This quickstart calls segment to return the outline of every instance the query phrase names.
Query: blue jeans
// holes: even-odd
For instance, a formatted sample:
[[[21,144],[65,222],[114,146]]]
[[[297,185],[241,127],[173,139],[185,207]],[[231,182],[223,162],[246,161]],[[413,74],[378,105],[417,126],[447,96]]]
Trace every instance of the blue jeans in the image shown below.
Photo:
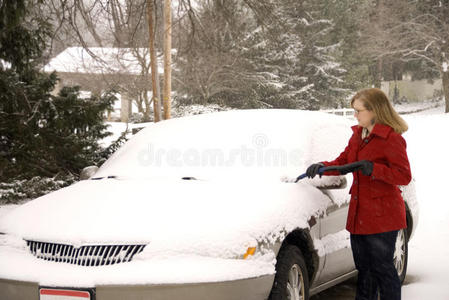
[[[350,237],[353,256],[356,268],[358,271],[358,277],[356,295],[356,300],[377,300],[379,291],[381,300],[401,300],[401,284],[394,263],[393,258],[398,230],[389,232],[366,235],[359,235],[351,234]]]

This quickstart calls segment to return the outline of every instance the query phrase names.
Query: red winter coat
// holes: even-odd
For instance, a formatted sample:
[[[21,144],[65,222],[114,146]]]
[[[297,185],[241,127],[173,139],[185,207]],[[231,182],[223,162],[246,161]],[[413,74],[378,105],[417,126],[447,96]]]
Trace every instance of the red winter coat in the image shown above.
[[[346,229],[353,234],[372,234],[391,231],[406,228],[406,217],[405,204],[397,185],[407,185],[411,179],[411,172],[406,150],[406,141],[388,125],[376,124],[369,136],[362,140],[362,127],[356,126],[351,127],[354,132],[345,150],[333,161],[323,162],[326,166],[333,165],[342,165],[362,160],[368,160],[373,162],[373,170],[371,176],[365,176],[359,171],[353,173],[354,180],[350,190],[351,197],[348,214]],[[325,175],[339,175],[334,172],[326,172]]]

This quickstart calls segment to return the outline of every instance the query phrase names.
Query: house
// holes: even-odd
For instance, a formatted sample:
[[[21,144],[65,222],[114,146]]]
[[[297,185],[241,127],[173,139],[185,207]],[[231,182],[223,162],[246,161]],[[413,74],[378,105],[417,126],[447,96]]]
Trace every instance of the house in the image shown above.
[[[381,84],[381,89],[387,94],[389,98],[396,103],[399,102],[418,102],[438,98],[442,93],[442,80],[440,79],[430,80],[426,79],[420,80],[412,80],[411,76],[404,73],[403,80],[391,81],[383,81]]]
[[[151,92],[151,81],[150,58],[148,48],[118,48],[92,47],[88,48],[78,47],[69,47],[52,59],[43,68],[43,72],[52,72],[56,71],[60,80],[54,91],[56,94],[64,85],[78,85],[85,94],[90,94],[99,95],[104,91],[113,88],[120,94],[118,96],[119,102],[114,106],[119,112],[121,122],[127,122],[133,110],[133,103],[138,92]],[[163,74],[163,62],[158,60],[158,73]],[[107,117],[111,119],[111,114]]]

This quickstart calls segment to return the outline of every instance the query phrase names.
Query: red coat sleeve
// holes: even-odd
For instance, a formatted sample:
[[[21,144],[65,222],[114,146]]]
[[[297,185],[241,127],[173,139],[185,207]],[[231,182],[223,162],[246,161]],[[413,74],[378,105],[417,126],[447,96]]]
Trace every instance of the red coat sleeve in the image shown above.
[[[388,164],[374,163],[373,166],[373,171],[371,175],[372,179],[377,179],[393,185],[407,185],[411,180],[411,173],[410,166],[406,150],[406,142],[401,135],[395,133],[391,133],[388,138],[388,148],[385,149],[385,156]]]

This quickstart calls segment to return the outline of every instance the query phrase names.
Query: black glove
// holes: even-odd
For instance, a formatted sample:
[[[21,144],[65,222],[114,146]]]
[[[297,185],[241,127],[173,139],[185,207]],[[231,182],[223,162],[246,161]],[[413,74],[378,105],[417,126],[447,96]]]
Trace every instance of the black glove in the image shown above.
[[[316,163],[309,166],[306,171],[306,174],[308,178],[313,178],[317,175],[320,168],[326,166],[322,163]],[[321,176],[323,174],[319,174],[321,178]]]
[[[339,171],[341,175],[344,175],[348,173],[353,172],[360,170],[364,176],[370,176],[373,170],[373,163],[370,161],[366,160],[362,160],[354,163],[349,164],[344,167],[342,167]]]
[[[360,165],[360,167],[356,170],[361,170],[362,174],[366,176],[370,176],[372,174],[373,168],[373,163],[371,161],[365,160],[361,160],[363,161],[359,161]]]

